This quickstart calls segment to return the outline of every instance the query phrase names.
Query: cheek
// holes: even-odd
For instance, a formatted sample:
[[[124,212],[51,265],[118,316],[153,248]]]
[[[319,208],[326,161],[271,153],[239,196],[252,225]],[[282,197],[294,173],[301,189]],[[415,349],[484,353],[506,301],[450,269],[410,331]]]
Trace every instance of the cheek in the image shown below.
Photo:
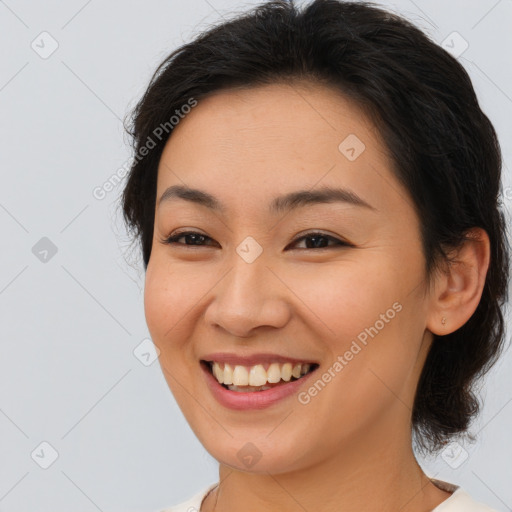
[[[326,377],[333,392],[332,398],[338,403],[342,402],[351,410],[355,404],[372,402],[375,397],[382,401],[390,391],[385,388],[399,389],[408,377],[416,359],[418,334],[414,330],[414,326],[408,319],[416,307],[407,295],[407,279],[381,258],[381,265],[361,265],[354,262],[334,265],[330,268],[303,270],[299,279],[289,277],[289,282],[294,282],[293,291],[300,300],[295,303],[301,306],[303,318],[307,318],[307,325],[315,331],[311,334],[324,345],[326,369],[331,369]]]
[[[171,349],[175,344],[179,344],[179,334],[182,330],[187,313],[193,306],[192,298],[187,295],[186,277],[183,273],[171,272],[167,265],[156,258],[151,260],[146,271],[144,293],[144,307],[146,322],[154,342],[162,352]],[[169,343],[174,339],[175,343]]]
[[[159,363],[165,378],[171,391],[181,407],[186,407],[186,397],[181,396],[183,392],[181,382],[191,382],[190,373],[192,369],[190,364],[191,356],[191,347],[187,346],[187,340],[190,334],[191,324],[191,313],[194,304],[186,294],[187,289],[183,284],[184,276],[169,272],[166,264],[159,264],[156,257],[148,266],[146,273],[144,293],[144,306],[146,322],[153,342],[159,351]]]
[[[195,361],[196,357],[194,352],[195,346],[190,341],[194,331],[201,322],[201,316],[204,312],[204,304],[202,300],[212,288],[217,278],[214,272],[202,270],[189,263],[170,262],[164,255],[155,253],[151,258],[146,271],[144,293],[144,306],[146,322],[153,341],[160,351],[160,361],[162,365],[174,371],[185,371],[191,361]]]
[[[146,321],[154,343],[159,345],[162,337],[163,328],[169,324],[173,309],[170,303],[172,297],[168,292],[170,283],[164,278],[162,278],[157,265],[155,265],[154,260],[151,259],[146,271],[144,293],[144,309]]]
[[[321,265],[321,267],[304,267],[293,275],[290,273],[282,280],[287,282],[298,300],[293,300],[297,307],[302,310],[301,316],[308,319],[307,323],[318,332],[316,338],[321,334],[333,352],[343,351],[348,341],[352,339],[379,320],[379,315],[386,312],[400,297],[399,289],[393,283],[389,273],[376,266],[354,261],[348,261]],[[395,310],[389,312],[394,316]]]

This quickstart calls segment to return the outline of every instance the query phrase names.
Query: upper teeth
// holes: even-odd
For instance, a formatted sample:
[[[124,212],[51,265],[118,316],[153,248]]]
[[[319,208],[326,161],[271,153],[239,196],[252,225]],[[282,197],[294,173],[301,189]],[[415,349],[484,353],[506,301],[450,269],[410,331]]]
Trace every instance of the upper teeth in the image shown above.
[[[250,367],[239,365],[232,366],[226,363],[222,366],[218,363],[213,361],[212,372],[220,384],[242,386],[246,385],[255,386],[262,386],[268,383],[277,383],[282,379],[288,381],[293,377],[298,378],[302,375],[306,374],[310,369],[311,364],[305,363],[292,365],[292,363],[271,363],[266,371],[262,364],[258,364]]]

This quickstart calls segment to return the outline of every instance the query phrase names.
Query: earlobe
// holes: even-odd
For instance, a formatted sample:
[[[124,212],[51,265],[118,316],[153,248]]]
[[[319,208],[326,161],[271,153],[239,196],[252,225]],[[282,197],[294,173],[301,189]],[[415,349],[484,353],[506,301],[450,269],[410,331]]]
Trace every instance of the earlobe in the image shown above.
[[[442,336],[453,332],[465,324],[473,314],[479,303],[483,290],[490,260],[490,242],[487,232],[481,228],[475,227],[466,232],[466,238],[462,245],[450,253],[443,272],[439,272],[435,279],[435,284],[432,289],[429,312],[426,327],[434,334]]]

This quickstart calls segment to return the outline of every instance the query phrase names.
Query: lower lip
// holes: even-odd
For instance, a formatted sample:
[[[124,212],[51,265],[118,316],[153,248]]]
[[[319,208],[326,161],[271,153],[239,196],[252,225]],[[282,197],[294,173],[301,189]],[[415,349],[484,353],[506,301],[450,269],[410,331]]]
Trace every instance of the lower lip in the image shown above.
[[[213,395],[220,404],[231,409],[239,410],[254,409],[262,409],[271,405],[297,392],[300,387],[304,385],[309,378],[318,368],[306,374],[298,380],[291,381],[286,384],[282,384],[271,388],[267,390],[252,392],[242,392],[232,391],[223,387],[210,372],[202,362],[200,365],[205,375],[207,384]]]

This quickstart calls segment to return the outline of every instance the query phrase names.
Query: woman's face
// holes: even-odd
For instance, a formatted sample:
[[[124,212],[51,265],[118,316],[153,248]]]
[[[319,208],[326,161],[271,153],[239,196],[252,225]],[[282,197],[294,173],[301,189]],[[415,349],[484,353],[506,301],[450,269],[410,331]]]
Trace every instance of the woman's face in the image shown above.
[[[151,337],[160,351],[160,363],[170,389],[196,435],[211,455],[223,463],[246,471],[282,473],[342,456],[409,443],[410,418],[416,384],[432,337],[427,328],[428,305],[419,224],[410,199],[391,171],[392,164],[374,126],[354,105],[334,91],[319,86],[273,85],[245,90],[222,91],[199,102],[175,128],[163,152],[159,166],[153,245],[145,281],[145,313]],[[255,356],[251,363],[285,362],[285,358],[319,364],[313,372],[278,391],[286,396],[271,402],[263,394],[275,396],[277,388],[250,393],[244,407],[239,394],[231,403],[223,402],[238,393],[216,385],[200,363],[216,352],[236,357]],[[351,191],[330,201],[309,201],[306,193],[296,202],[282,201],[271,209],[277,197],[304,191],[314,194],[326,188]],[[173,194],[160,203],[161,195],[171,186],[189,187],[214,197],[218,206]],[[162,242],[177,231],[199,233],[179,238],[173,245]],[[348,198],[359,196],[360,204]]]

